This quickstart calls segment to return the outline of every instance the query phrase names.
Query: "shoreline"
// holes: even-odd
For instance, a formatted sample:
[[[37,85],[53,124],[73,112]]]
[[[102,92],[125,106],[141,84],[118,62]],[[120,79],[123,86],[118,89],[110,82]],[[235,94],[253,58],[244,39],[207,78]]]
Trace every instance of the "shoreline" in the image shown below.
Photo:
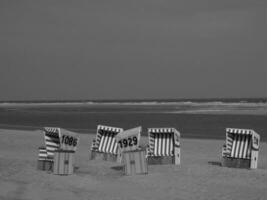
[[[193,133],[181,132],[183,131],[177,130],[180,131],[182,138],[189,139],[211,140],[225,140],[225,130],[223,134],[219,135],[204,135]],[[0,124],[0,130],[6,130],[25,131],[38,131],[43,129],[43,126],[36,126],[18,125]],[[96,134],[97,127],[93,128],[86,129],[78,128],[71,128],[67,127],[55,126],[57,127],[66,129],[77,133],[83,135],[92,135]],[[147,137],[147,134],[146,129],[143,129],[142,133],[141,134],[142,137]],[[261,142],[267,142],[267,138],[262,135],[261,140]],[[225,127],[225,129],[228,128],[243,128],[241,127]],[[259,133],[260,135],[262,134],[260,133]]]
[[[42,131],[42,128],[38,129],[39,128],[28,129],[30,128],[13,127],[5,128],[0,126],[0,133],[4,131],[9,131],[22,132],[26,131],[35,132]],[[186,134],[186,137],[183,137],[183,134],[181,138],[184,139],[201,140],[225,140],[225,138],[208,138],[204,136],[202,137],[193,137],[196,135],[190,134]],[[81,132],[74,129],[67,129],[67,130],[75,132],[81,135],[94,135],[95,137],[96,132],[96,128],[95,130],[91,129],[88,129],[88,132]],[[146,138],[148,137],[146,136],[148,135],[144,134],[140,136]],[[61,128],[65,128],[63,127],[58,127]],[[267,142],[267,141],[263,141],[266,142]]]
[[[41,128],[31,128],[19,126],[14,126],[4,127],[0,125],[0,131],[2,130],[6,130],[10,131],[14,130],[15,131],[39,131],[43,129]],[[216,137],[209,137],[205,136],[201,137],[199,135],[197,136],[194,134],[188,134],[188,133],[184,136],[182,135],[182,138],[185,139],[205,140],[225,140],[225,138],[223,137],[218,138],[218,136]],[[76,129],[72,129],[64,128],[66,129],[77,133],[81,135],[95,135],[96,133],[96,129]],[[141,134],[142,137],[147,137],[147,135],[145,134]],[[65,127],[61,127],[59,128],[63,128]],[[267,141],[263,141],[263,142],[267,142]],[[180,133],[182,134],[184,133]]]

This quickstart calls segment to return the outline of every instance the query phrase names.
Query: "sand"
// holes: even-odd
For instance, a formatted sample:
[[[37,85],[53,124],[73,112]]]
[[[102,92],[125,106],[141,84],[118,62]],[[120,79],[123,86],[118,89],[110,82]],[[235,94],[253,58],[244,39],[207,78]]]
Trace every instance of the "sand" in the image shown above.
[[[261,143],[259,161],[259,169],[255,170],[224,168],[219,165],[222,144],[223,140],[212,140],[182,139],[181,144],[181,166],[167,165],[163,165],[149,166],[149,175],[123,176],[122,172],[116,163],[98,160],[94,161],[89,161],[89,150],[92,139],[95,135],[80,135],[81,140],[75,158],[75,164],[78,168],[74,174],[69,176],[59,176],[36,170],[38,151],[38,147],[43,145],[43,137],[40,131],[29,131],[7,130],[1,129],[0,134],[0,199],[20,200],[31,199],[37,200],[42,199],[109,199],[182,199],[232,199],[236,200],[241,199],[266,199],[267,193],[267,143]],[[145,143],[147,138],[144,137],[142,141]]]

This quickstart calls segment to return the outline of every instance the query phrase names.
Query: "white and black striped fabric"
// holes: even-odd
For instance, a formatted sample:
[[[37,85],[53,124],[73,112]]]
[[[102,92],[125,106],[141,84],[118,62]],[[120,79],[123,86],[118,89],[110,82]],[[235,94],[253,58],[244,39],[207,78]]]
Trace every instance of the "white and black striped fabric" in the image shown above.
[[[117,154],[118,150],[118,146],[115,137],[118,133],[123,131],[123,129],[121,128],[112,127],[108,126],[99,125],[97,128],[97,133],[95,142],[93,145],[93,149],[95,149],[100,152],[106,153]]]
[[[228,151],[226,149],[226,145],[224,144],[222,148],[222,157],[225,157],[229,155]]]
[[[59,149],[60,143],[60,128],[46,127],[44,129],[45,145],[46,145],[47,157],[49,158],[53,158],[54,156],[54,151],[58,149]]]
[[[47,158],[47,154],[46,147],[39,147],[38,161],[39,160],[46,160]]]
[[[237,158],[250,159],[251,157],[252,137],[252,136],[254,132],[253,130],[245,129],[241,129],[227,128],[226,131],[226,151],[225,155],[228,157]]]
[[[148,128],[149,140],[149,150],[151,155],[156,156],[173,156],[174,154],[174,146],[179,147],[179,141],[176,141],[174,137],[175,130],[172,128],[150,128],[149,130]]]

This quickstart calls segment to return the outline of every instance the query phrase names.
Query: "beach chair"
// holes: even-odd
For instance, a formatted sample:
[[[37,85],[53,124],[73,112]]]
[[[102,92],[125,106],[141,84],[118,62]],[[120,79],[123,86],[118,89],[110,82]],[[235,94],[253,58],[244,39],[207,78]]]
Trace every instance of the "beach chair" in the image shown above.
[[[44,127],[43,130],[45,146],[45,148],[39,148],[39,160],[43,162],[52,164],[52,166],[50,170],[53,170],[53,165],[56,161],[56,163],[61,163],[56,159],[60,159],[60,155],[55,157],[55,152],[57,152],[57,154],[66,154],[66,152],[70,152],[73,154],[76,152],[79,139],[77,134],[68,130],[56,127]],[[71,158],[71,162],[67,161],[66,159],[65,165],[67,162],[72,163],[71,164],[70,168],[73,167],[72,155],[68,157]],[[38,160],[38,164],[41,163]],[[56,165],[60,167],[62,166]]]
[[[116,140],[118,144],[119,150],[122,155],[122,161],[121,163],[123,167],[124,174],[126,175],[147,174],[148,172],[147,162],[146,155],[146,150],[141,148],[140,145],[140,141],[142,128],[141,127],[138,127],[130,129],[124,131],[117,134],[116,139]]]
[[[91,147],[91,154],[90,159],[92,160],[97,159],[99,158],[103,160],[117,162],[121,162],[121,154],[119,151],[117,142],[115,138],[117,134],[123,131],[123,130],[124,129],[115,127],[100,125],[98,125],[97,128],[96,138],[93,141]]]
[[[226,128],[226,142],[223,147],[222,152],[222,166],[238,168],[256,169],[257,167],[258,161],[259,145],[260,139],[260,135],[253,130],[247,129]]]
[[[179,165],[180,163],[180,133],[174,128],[149,128],[148,130],[148,134],[149,144],[147,150],[147,154],[148,164],[172,164]]]

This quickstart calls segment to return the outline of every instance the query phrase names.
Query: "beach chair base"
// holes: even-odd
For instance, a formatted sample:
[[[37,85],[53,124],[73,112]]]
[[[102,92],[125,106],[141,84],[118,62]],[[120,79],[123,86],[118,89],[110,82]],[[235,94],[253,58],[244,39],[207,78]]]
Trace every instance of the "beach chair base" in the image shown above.
[[[148,163],[149,165],[160,164],[175,164],[174,156],[148,156]]]
[[[74,166],[73,168],[74,158],[74,151],[62,150],[56,150],[54,156],[54,165],[53,174],[58,175],[69,175],[73,174]]]
[[[101,160],[113,162],[117,162],[120,163],[121,161],[121,160],[120,156],[114,154],[99,152],[95,151],[91,151],[91,155],[90,160]]]
[[[147,174],[148,172],[147,159],[146,161],[145,155],[146,151],[142,150],[136,150],[132,151],[127,151],[122,153],[122,157],[124,173],[126,175],[134,175]]]
[[[251,163],[250,159],[246,159],[234,158],[226,157],[222,157],[222,166],[224,167],[237,168],[241,168],[250,169],[250,163]]]
[[[51,171],[52,173],[53,169],[53,161],[51,160],[41,159],[43,160],[38,160],[37,164],[37,168],[38,170],[47,171]]]

